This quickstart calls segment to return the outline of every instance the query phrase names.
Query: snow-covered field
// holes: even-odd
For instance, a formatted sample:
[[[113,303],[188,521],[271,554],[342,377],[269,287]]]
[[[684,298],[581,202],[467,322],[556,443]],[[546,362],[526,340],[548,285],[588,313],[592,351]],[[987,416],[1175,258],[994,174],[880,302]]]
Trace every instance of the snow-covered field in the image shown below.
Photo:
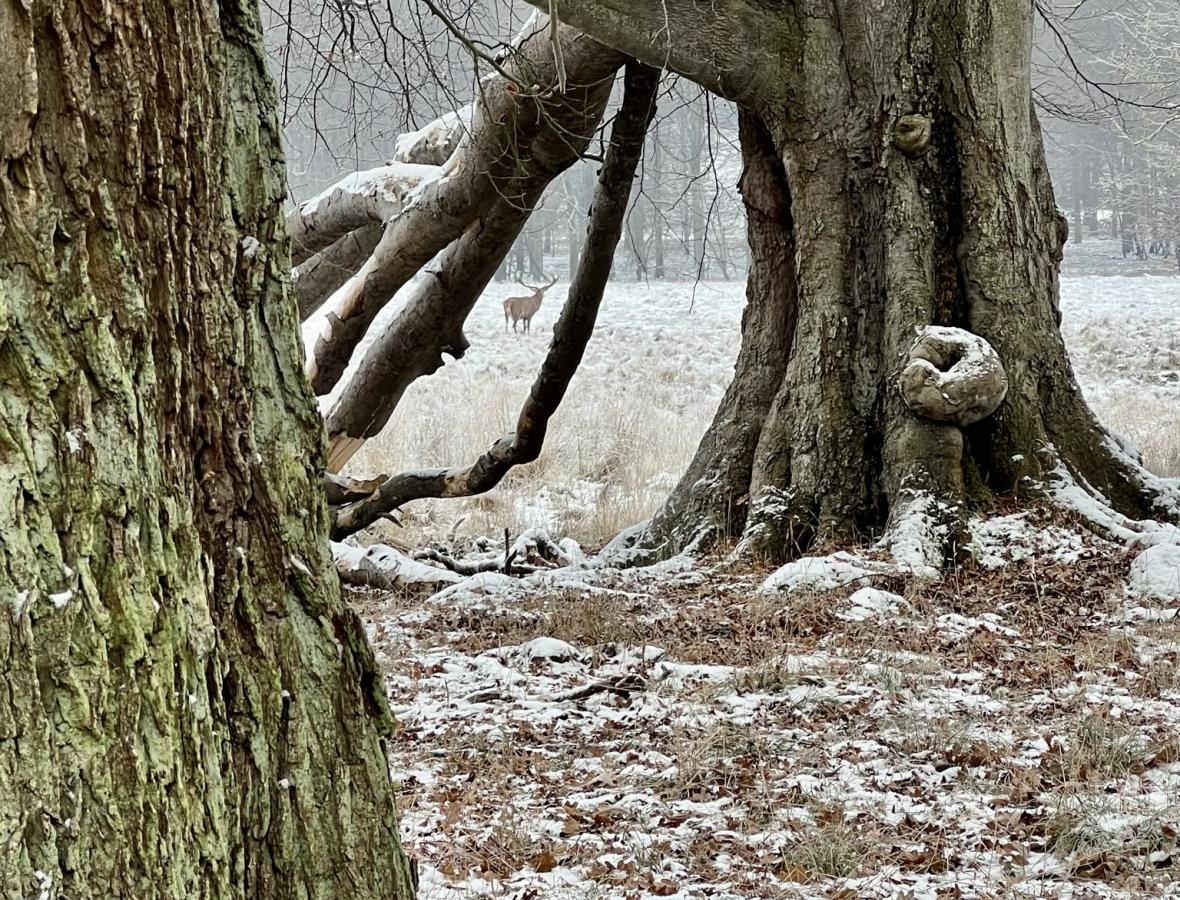
[[[598,329],[549,434],[541,460],[512,473],[495,493],[466,502],[420,503],[409,510],[403,531],[388,526],[380,536],[414,545],[453,535],[499,534],[506,526],[514,534],[537,524],[597,546],[628,525],[648,517],[685,468],[729,380],[738,351],[744,287],[741,283],[611,283],[605,296]],[[1140,447],[1149,465],[1162,474],[1180,476],[1180,286],[1174,261],[1124,262],[1114,242],[1101,241],[1070,248],[1062,284],[1063,330],[1083,386],[1101,417]],[[390,473],[404,468],[468,463],[512,426],[545,350],[567,286],[558,283],[537,315],[531,336],[505,332],[500,300],[522,291],[516,284],[493,284],[475,307],[466,328],[472,346],[465,357],[412,386],[387,430],[359,454],[352,471]],[[1133,271],[1134,277],[1098,273]]]
[[[494,572],[468,577],[417,567],[444,583],[352,591],[384,670],[399,728],[390,746],[407,850],[418,859],[423,900],[647,898],[1128,898],[1180,896],[1180,533],[1157,532],[1148,551],[1103,542],[1060,513],[1031,507],[973,524],[972,562],[938,583],[821,561],[779,572],[732,571],[680,558],[650,569],[619,571],[544,541],[519,557],[540,567],[522,580]],[[651,511],[685,465],[724,388],[737,352],[740,285],[611,285],[598,331],[541,460],[483,499],[422,505],[401,533],[409,543],[538,528],[595,545]],[[1157,470],[1180,475],[1180,283],[1170,263],[1151,263],[1124,277],[1116,246],[1090,244],[1071,256],[1063,284],[1063,328],[1086,392],[1105,419],[1131,435]],[[465,462],[512,425],[564,295],[556,288],[529,337],[504,333],[498,300],[512,289],[494,285],[474,311],[467,358],[413,387],[389,434],[365,449],[358,470]],[[370,558],[386,564],[397,554],[379,550]]]

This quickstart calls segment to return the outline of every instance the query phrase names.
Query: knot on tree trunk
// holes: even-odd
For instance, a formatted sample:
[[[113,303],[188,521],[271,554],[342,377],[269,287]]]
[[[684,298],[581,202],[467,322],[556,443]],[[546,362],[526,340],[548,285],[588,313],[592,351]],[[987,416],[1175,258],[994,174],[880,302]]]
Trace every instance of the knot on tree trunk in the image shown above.
[[[918,114],[909,114],[901,117],[897,122],[894,129],[894,145],[907,156],[916,157],[924,153],[929,145],[931,134],[931,121],[929,117]]]
[[[914,413],[933,421],[965,426],[975,423],[992,414],[1004,399],[1009,384],[998,354],[986,340],[963,329],[949,327],[927,326],[922,330],[910,351],[910,360],[899,377],[900,392],[905,403]]]

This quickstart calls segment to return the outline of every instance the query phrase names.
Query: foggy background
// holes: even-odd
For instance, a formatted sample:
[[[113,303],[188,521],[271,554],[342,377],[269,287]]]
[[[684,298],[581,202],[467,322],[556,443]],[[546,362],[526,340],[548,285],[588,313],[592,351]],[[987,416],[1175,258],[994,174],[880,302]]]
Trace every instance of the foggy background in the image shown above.
[[[1078,244],[1092,243],[1109,267],[1126,267],[1127,273],[1177,264],[1176,242],[1180,232],[1180,135],[1177,127],[1180,75],[1180,0],[1083,0],[1079,3],[1039,3],[1035,41],[1034,86],[1057,202],[1070,221],[1070,258],[1078,258]],[[280,92],[292,199],[300,203],[348,173],[386,163],[397,137],[471,101],[477,78],[533,14],[532,6],[506,0],[265,0],[264,15],[269,58]],[[687,81],[668,75],[643,160],[641,185],[633,201],[613,278],[641,280],[743,279],[748,263],[744,214],[736,188],[740,167],[736,110]],[[594,160],[574,165],[549,190],[497,277],[540,280],[547,275],[566,275],[578,259],[595,178]]]

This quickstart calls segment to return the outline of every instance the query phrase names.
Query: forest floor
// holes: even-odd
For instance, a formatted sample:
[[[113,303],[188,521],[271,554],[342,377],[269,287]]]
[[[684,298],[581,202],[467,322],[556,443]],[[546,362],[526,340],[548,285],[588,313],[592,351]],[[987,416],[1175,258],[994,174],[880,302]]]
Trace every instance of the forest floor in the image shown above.
[[[1173,602],[1159,602],[1127,586],[1133,554],[1041,510],[1025,509],[975,525],[974,560],[941,583],[882,576],[824,589],[770,589],[764,572],[733,572],[680,558],[650,569],[620,571],[583,563],[514,579],[497,573],[474,576],[431,596],[371,591],[352,594],[376,648],[399,726],[391,751],[406,848],[419,859],[423,900],[566,898],[1180,897],[1180,561],[1171,573]]]
[[[1180,549],[1145,579],[1133,549],[1101,541],[1057,511],[1009,507],[974,525],[970,561],[937,584],[885,575],[834,585],[820,577],[766,582],[770,574],[680,558],[650,569],[619,571],[585,561],[516,579],[485,573],[436,592],[357,590],[350,595],[370,630],[399,724],[391,752],[407,849],[419,860],[423,900],[587,900],[591,898],[1180,897]],[[538,462],[512,474],[492,496],[416,505],[402,529],[382,528],[369,538],[467,552],[474,536],[537,528],[595,546],[652,511],[685,466],[730,376],[739,341],[741,284],[611,284],[592,345]],[[1180,283],[1174,261],[1126,262],[1109,240],[1070,248],[1062,281],[1063,332],[1087,396],[1106,422],[1128,435],[1160,474],[1180,476]],[[511,289],[493,284],[469,321],[470,353],[412,388],[388,433],[362,451],[358,472],[466,462],[509,427],[545,350],[564,293],[555,288],[529,336],[504,334],[498,300]]]

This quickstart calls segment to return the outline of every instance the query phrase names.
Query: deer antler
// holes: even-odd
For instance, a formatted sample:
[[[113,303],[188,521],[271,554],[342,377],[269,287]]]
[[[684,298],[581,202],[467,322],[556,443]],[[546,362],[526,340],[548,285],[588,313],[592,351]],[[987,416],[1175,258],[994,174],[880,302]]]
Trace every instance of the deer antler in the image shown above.
[[[518,279],[516,283],[525,288],[536,293],[543,293],[553,286],[558,281],[558,277],[556,275],[549,283],[543,286],[535,286]]]

